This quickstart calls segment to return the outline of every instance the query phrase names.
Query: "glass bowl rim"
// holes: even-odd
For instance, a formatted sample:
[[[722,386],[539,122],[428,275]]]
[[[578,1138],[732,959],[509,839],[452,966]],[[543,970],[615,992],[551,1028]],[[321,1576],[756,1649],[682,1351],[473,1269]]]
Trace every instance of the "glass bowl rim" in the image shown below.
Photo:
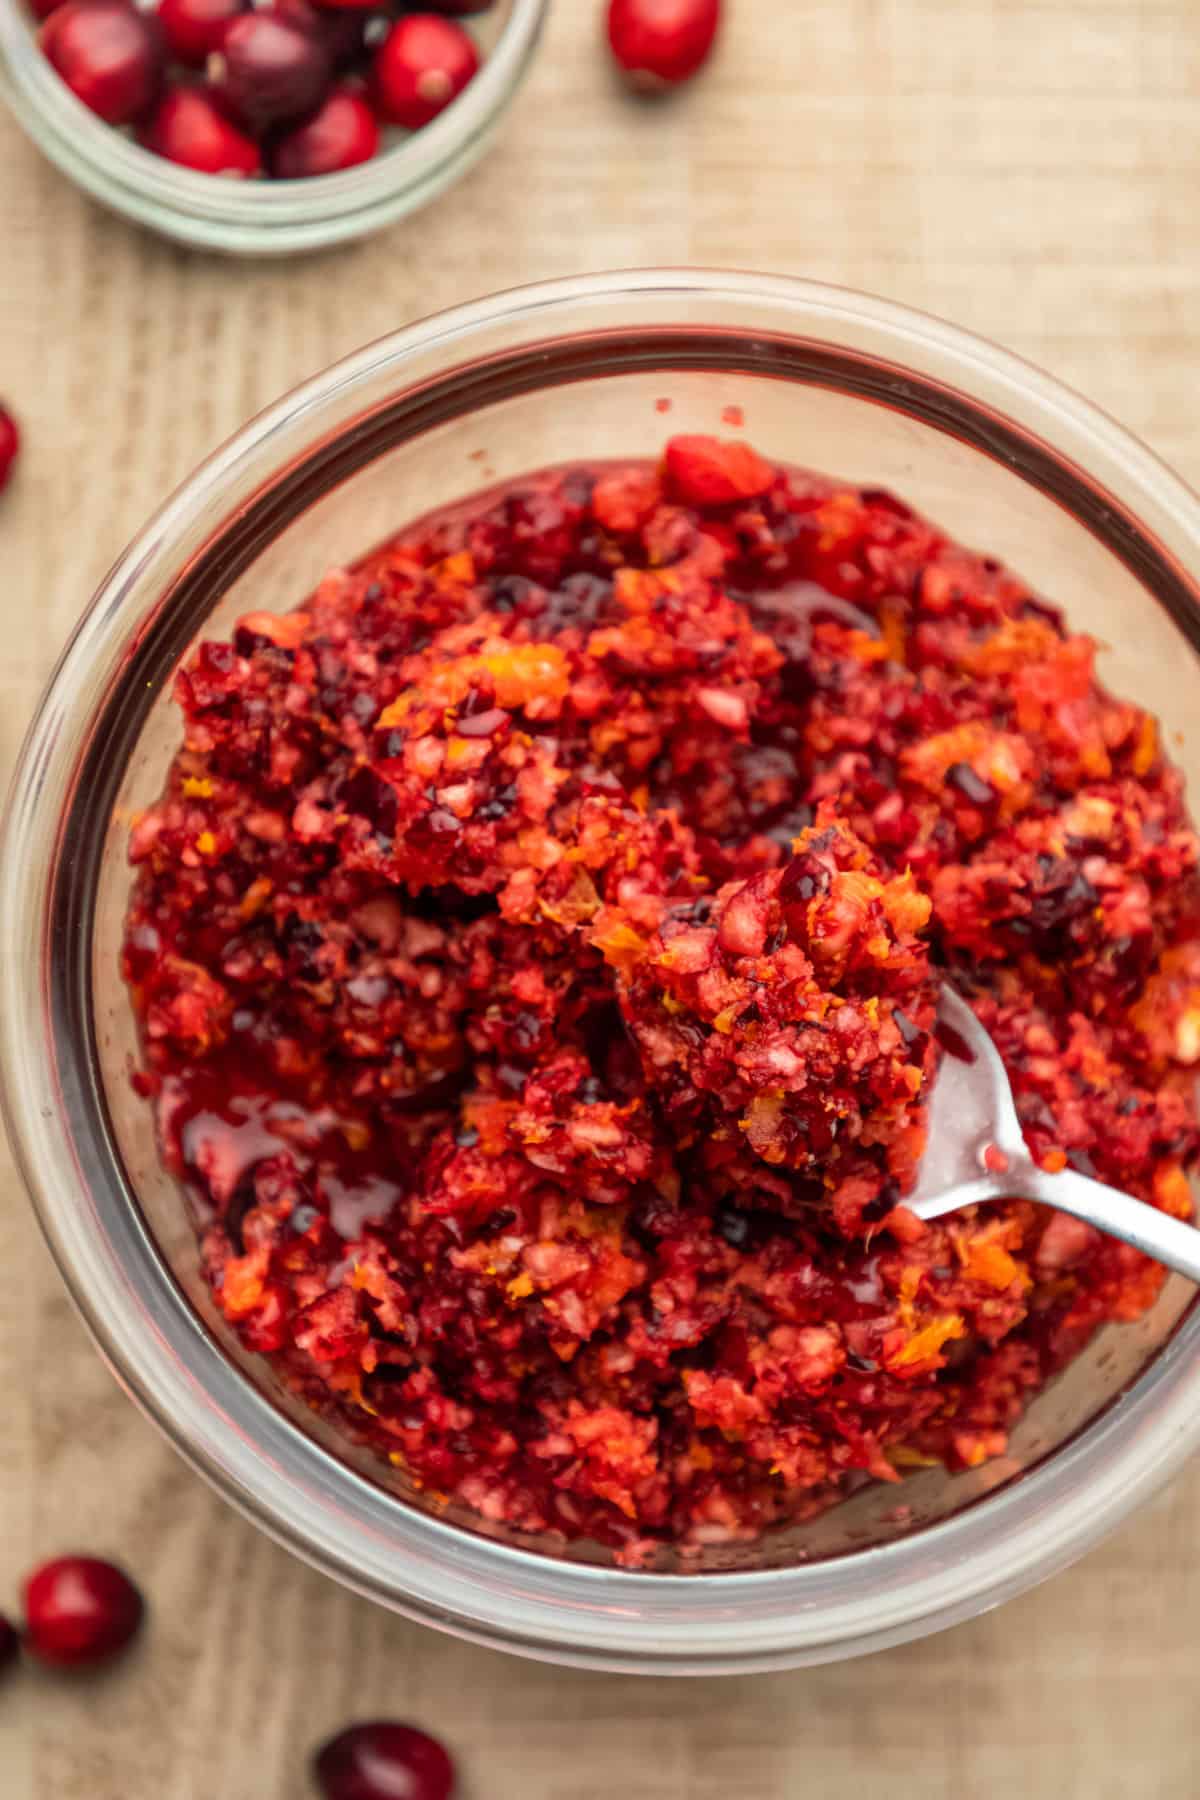
[[[63,1093],[44,1003],[54,946],[44,930],[35,956],[17,934],[20,920],[43,919],[49,876],[36,854],[47,829],[43,799],[65,780],[80,748],[79,694],[89,695],[88,674],[139,633],[127,603],[141,575],[298,421],[313,438],[332,408],[386,376],[403,389],[406,366],[433,359],[443,372],[484,332],[502,326],[519,342],[569,337],[580,311],[623,307],[648,319],[742,307],[774,312],[794,336],[861,346],[955,392],[965,407],[1009,421],[1098,492],[1100,503],[1131,511],[1168,567],[1185,574],[1186,635],[1200,644],[1200,500],[1148,450],[1096,408],[1028,363],[958,328],[892,303],[815,282],[725,271],[663,269],[605,273],[510,290],[416,322],[347,357],[277,401],[210,456],[159,510],[100,585],[60,659],[29,730],[11,786],[0,849],[0,1066],[9,1136],[52,1254],[105,1359],[136,1402],[227,1499],[315,1566],[395,1609],[484,1643],[583,1666],[685,1673],[765,1669],[858,1654],[967,1617],[1068,1563],[1157,1488],[1200,1442],[1200,1309],[1193,1307],[1128,1390],[1025,1475],[949,1517],[891,1542],[780,1569],[689,1574],[640,1573],[564,1562],[482,1537],[403,1506],[284,1421],[212,1344],[164,1267],[144,1225],[119,1192],[104,1197],[126,1234],[124,1263],[115,1257],[95,1290],[96,1256],[113,1248],[86,1243],[65,1173],[90,1192],[72,1140],[53,1129]],[[266,1444],[295,1465],[268,1496]],[[179,1357],[178,1367],[162,1355],[163,1333]],[[70,846],[54,844],[56,874]]]

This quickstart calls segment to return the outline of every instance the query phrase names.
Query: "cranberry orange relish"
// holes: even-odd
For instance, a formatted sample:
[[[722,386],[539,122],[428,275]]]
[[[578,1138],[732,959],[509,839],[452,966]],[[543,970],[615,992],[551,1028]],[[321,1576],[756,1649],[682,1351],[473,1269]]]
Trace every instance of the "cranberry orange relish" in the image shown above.
[[[189,1185],[215,1304],[287,1383],[428,1491],[518,1529],[603,1541],[634,1564],[665,1542],[693,1550],[805,1515],[858,1483],[935,1461],[962,1468],[1000,1453],[1025,1401],[1104,1321],[1136,1317],[1158,1292],[1160,1269],[1074,1220],[1016,1201],[924,1226],[906,1209],[939,1051],[933,1028],[937,984],[955,981],[1002,1050],[1031,1149],[1048,1169],[1072,1162],[1171,1212],[1185,1215],[1200,1143],[1191,1069],[1200,1057],[1200,889],[1197,842],[1152,718],[1096,684],[1093,645],[998,563],[960,548],[891,496],[772,466],[744,445],[677,436],[659,466],[554,469],[414,527],[352,569],[332,571],[299,612],[243,617],[231,643],[204,642],[176,680],[186,734],[161,801],[135,823],[126,961],[166,1163]]]

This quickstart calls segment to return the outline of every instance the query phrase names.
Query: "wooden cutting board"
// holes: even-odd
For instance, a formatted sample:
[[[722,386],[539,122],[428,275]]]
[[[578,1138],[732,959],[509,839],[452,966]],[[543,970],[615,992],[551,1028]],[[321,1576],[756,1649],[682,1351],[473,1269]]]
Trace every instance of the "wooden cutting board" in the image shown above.
[[[668,262],[768,268],[851,284],[941,313],[1037,360],[1127,422],[1193,481],[1200,481],[1200,229],[1200,3],[1181,0],[728,0],[729,26],[718,64],[678,103],[646,109],[621,98],[599,49],[600,0],[557,0],[539,63],[488,160],[433,209],[358,248],[260,267],[178,251],[100,212],[39,158],[8,119],[0,117],[0,392],[20,413],[28,443],[17,483],[0,504],[0,746],[5,771],[57,649],[102,571],[170,487],[254,410],[344,352],[415,316],[489,289],[589,268]],[[305,1800],[305,1747],[355,1714],[400,1714],[443,1734],[461,1758],[466,1800],[996,1800],[1190,1800],[1200,1792],[1200,1716],[1194,1699],[1200,1591],[1200,1467],[1069,1574],[995,1614],[924,1643],[830,1669],[716,1683],[621,1679],[540,1668],[462,1645],[385,1615],[305,1570],[217,1501],[123,1399],[76,1324],[6,1161],[0,1188],[0,1607],[33,1559],[75,1545],[127,1558],[152,1596],[153,1625],[140,1652],[118,1671],[79,1686],[27,1673],[0,1690],[0,1800]]]

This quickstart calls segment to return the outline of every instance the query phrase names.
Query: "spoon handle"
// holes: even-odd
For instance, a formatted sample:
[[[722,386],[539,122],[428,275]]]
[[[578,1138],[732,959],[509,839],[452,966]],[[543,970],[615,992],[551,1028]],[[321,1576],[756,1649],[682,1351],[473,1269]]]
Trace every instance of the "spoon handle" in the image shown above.
[[[1018,1181],[1008,1183],[1008,1192],[1062,1210],[1135,1247],[1156,1260],[1200,1284],[1200,1230],[1122,1192],[1069,1168],[1055,1174],[1033,1167],[1021,1171]]]
[[[1200,1284],[1200,1230],[1116,1189],[1073,1170],[1049,1173],[1023,1158],[1003,1174],[983,1174],[970,1181],[931,1196],[918,1197],[910,1204],[920,1218],[931,1220],[971,1205],[1021,1198],[1061,1210],[1138,1249],[1158,1261]]]

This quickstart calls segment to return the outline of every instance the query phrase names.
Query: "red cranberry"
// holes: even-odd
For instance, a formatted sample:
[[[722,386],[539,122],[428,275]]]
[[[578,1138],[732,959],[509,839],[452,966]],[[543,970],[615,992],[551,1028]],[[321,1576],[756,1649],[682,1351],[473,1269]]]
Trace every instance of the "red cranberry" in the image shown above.
[[[20,1640],[17,1630],[6,1616],[0,1613],[0,1674],[13,1663],[19,1654]]]
[[[269,164],[271,175],[286,179],[306,178],[335,172],[370,160],[378,149],[379,131],[375,115],[361,94],[350,88],[338,88],[333,91],[311,117],[276,140],[269,152]]]
[[[414,131],[429,123],[466,87],[479,68],[478,50],[466,32],[449,20],[430,14],[412,14],[397,20],[375,56],[374,75],[378,102],[387,119]]]
[[[37,19],[44,20],[61,4],[63,0],[27,0],[30,10]]]
[[[440,1743],[420,1730],[402,1724],[370,1723],[348,1728],[330,1740],[318,1751],[314,1765],[317,1781],[326,1800],[451,1800],[455,1787],[454,1763]]]
[[[9,411],[0,404],[0,492],[4,489],[10,480],[20,449],[20,434],[16,422]]]
[[[721,15],[721,0],[609,0],[608,37],[617,62],[631,83],[640,89],[652,90],[679,85],[694,76],[710,55],[717,33]]]
[[[35,1571],[25,1586],[26,1642],[31,1653],[45,1663],[66,1667],[90,1666],[107,1660],[126,1648],[142,1622],[144,1608],[141,1595],[121,1570],[107,1562],[84,1556],[68,1556],[48,1562]]]
[[[165,159],[203,173],[215,175],[251,176],[261,171],[262,163],[258,145],[234,126],[204,88],[196,86],[178,86],[167,92],[139,136],[144,146]]]
[[[221,49],[210,60],[210,74],[221,101],[245,128],[258,133],[308,112],[321,102],[332,74],[330,55],[316,36],[274,13],[250,12],[231,20],[226,29]]]
[[[203,67],[209,55],[220,48],[227,23],[245,10],[245,0],[159,0],[157,12],[170,52],[179,62],[192,67]]]
[[[323,10],[308,0],[269,0],[261,9],[270,11],[314,35],[325,48],[335,70],[345,71],[365,62],[369,57],[373,43],[381,42],[390,22],[377,12],[360,9]]]
[[[127,124],[146,111],[158,95],[164,73],[161,37],[156,22],[119,0],[67,0],[48,17],[40,32],[40,44],[53,67],[81,101],[111,125]]]

